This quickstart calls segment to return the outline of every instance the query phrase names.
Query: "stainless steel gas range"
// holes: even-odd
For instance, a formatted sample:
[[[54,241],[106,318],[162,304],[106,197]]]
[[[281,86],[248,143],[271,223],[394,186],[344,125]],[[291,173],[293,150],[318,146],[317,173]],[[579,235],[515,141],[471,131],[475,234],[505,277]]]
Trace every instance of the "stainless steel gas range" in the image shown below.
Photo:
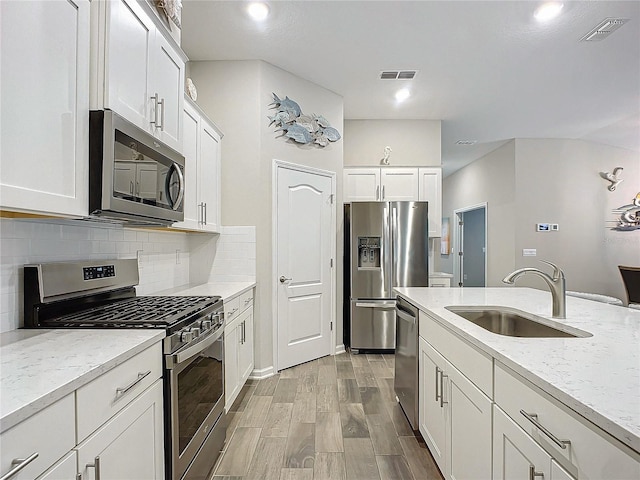
[[[24,265],[24,308],[25,328],[153,328],[166,330],[166,336],[163,341],[164,369],[165,472],[168,480],[203,480],[208,478],[223,446],[226,432],[224,413],[224,330],[223,303],[220,297],[212,296],[190,297],[136,296],[135,286],[139,283],[137,259],[49,263]]]

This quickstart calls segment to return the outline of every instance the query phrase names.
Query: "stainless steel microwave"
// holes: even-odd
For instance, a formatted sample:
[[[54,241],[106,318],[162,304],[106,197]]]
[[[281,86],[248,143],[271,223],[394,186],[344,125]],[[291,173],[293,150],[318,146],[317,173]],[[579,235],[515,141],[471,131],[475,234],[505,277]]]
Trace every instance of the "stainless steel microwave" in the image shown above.
[[[182,155],[156,139],[151,135],[110,110],[90,111],[89,166],[89,215],[119,221],[128,224],[153,225],[167,225],[184,219],[183,207],[185,190],[184,173],[185,159]]]

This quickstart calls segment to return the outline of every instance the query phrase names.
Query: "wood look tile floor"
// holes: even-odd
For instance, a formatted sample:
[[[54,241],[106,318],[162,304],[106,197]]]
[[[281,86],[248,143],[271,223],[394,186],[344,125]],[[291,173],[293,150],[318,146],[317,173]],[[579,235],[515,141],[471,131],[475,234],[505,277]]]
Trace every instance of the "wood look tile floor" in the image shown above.
[[[326,357],[293,367],[265,380],[247,382],[227,416],[229,427],[224,451],[217,463],[212,480],[441,480],[442,476],[421,437],[416,438],[396,400],[393,388],[394,358],[393,354],[364,354],[354,355],[346,354]]]

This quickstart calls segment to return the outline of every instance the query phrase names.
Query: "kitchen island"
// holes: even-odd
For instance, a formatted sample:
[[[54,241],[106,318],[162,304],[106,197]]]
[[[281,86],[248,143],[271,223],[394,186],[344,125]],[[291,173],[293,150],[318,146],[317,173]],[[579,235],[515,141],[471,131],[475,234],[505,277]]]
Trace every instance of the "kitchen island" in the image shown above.
[[[478,375],[478,381],[470,374],[471,381],[481,389],[489,403],[494,402],[499,406],[499,396],[508,397],[516,389],[507,380],[515,378],[528,386],[520,392],[520,397],[527,397],[530,392],[536,392],[566,409],[591,429],[621,448],[631,460],[631,470],[640,475],[640,389],[640,313],[631,309],[571,297],[567,298],[567,318],[562,320],[551,319],[551,298],[549,292],[526,288],[461,288],[441,289],[419,288],[395,288],[396,293],[405,298],[420,309],[420,334],[424,342],[437,342],[429,338],[429,333],[439,329],[452,339],[461,339],[469,349],[458,356],[461,365],[477,357],[476,364],[487,361],[489,375]],[[449,311],[446,306],[501,306],[514,308],[587,332],[590,336],[571,338],[522,338],[495,334]],[[565,445],[561,456],[566,454],[565,468],[577,477],[579,471],[571,471],[578,447]],[[513,420],[524,425],[529,421],[516,410]],[[494,478],[502,478],[495,475],[496,461],[494,457]]]

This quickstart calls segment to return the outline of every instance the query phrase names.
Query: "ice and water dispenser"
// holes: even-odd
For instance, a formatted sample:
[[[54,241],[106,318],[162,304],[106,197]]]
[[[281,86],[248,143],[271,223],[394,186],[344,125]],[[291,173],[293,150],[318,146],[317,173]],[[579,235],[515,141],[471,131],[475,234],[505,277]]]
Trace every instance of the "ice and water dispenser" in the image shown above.
[[[380,269],[381,255],[381,240],[380,236],[368,237],[359,236],[358,239],[358,269]]]

